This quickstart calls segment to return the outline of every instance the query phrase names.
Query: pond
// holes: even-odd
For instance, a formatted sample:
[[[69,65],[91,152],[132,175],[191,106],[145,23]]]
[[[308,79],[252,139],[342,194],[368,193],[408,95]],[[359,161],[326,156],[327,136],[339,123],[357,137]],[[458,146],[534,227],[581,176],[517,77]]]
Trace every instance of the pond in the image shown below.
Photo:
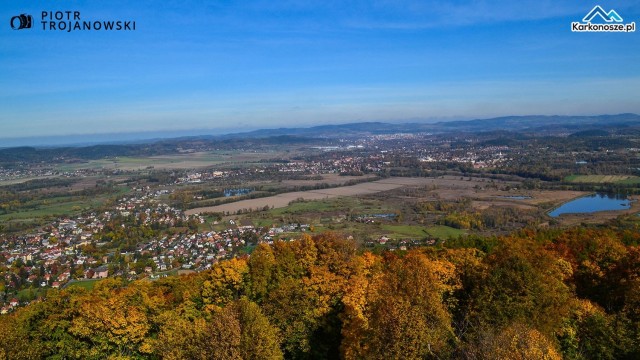
[[[510,196],[498,196],[501,198],[516,200],[525,200],[533,198],[530,196],[515,195],[512,195]]]
[[[237,189],[225,189],[224,192],[224,196],[226,197],[237,196],[246,195],[253,191],[253,189],[247,188],[241,188]]]
[[[631,200],[627,199],[626,196],[619,195],[603,194],[599,193],[579,198],[563,204],[549,213],[550,217],[557,217],[562,214],[575,213],[590,213],[602,211],[609,211],[630,209],[631,205]]]

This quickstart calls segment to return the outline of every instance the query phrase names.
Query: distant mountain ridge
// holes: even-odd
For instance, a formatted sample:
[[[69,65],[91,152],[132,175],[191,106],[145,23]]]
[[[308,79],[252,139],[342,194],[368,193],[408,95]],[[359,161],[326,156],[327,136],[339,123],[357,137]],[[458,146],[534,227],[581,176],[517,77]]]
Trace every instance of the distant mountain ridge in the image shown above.
[[[245,148],[249,149],[263,145],[296,144],[313,144],[315,138],[284,135],[279,135],[263,138],[247,137],[234,139],[230,138],[191,137],[157,140],[148,143],[128,144],[106,144],[81,147],[57,147],[53,148],[19,147],[0,149],[0,166],[23,163],[88,160],[101,159],[107,157],[132,156],[154,156],[180,153],[184,148],[195,149],[207,149],[213,147],[221,149],[234,149]]]
[[[533,132],[538,131],[571,131],[617,127],[640,127],[640,115],[626,113],[615,115],[581,116],[550,116],[538,115],[501,117],[485,119],[447,121],[432,123],[402,123],[398,124],[379,122],[373,122],[351,123],[339,125],[323,125],[306,128],[282,128],[257,130],[252,132],[223,135],[223,137],[253,137],[283,135],[297,135],[332,136],[354,134],[358,133],[379,134],[403,132],[411,133],[424,132],[443,132],[458,131],[473,132],[477,131],[486,132],[505,130]]]
[[[446,128],[489,131],[493,128],[493,130],[508,130],[512,131],[533,130],[543,130],[560,129],[573,130],[577,129],[584,130],[593,128],[612,127],[640,126],[640,115],[628,113],[613,115],[583,116],[544,116],[540,115],[500,117],[489,119],[481,119],[465,121],[459,121],[443,122],[436,124]]]
[[[118,156],[145,156],[175,153],[182,148],[204,148],[208,147],[231,148],[248,148],[258,145],[299,144],[322,144],[336,138],[399,133],[484,133],[499,132],[503,142],[512,137],[544,135],[573,134],[577,136],[592,136],[619,132],[640,134],[640,114],[619,114],[617,115],[582,116],[544,116],[540,115],[500,117],[496,118],[430,123],[401,123],[367,122],[332,125],[322,125],[304,128],[286,128],[264,129],[247,132],[221,135],[200,135],[161,139],[139,140],[134,143],[124,144],[99,144],[81,147],[65,146],[44,148],[32,147],[15,147],[0,149],[0,165],[19,162],[42,161],[51,161],[59,158],[87,160]]]

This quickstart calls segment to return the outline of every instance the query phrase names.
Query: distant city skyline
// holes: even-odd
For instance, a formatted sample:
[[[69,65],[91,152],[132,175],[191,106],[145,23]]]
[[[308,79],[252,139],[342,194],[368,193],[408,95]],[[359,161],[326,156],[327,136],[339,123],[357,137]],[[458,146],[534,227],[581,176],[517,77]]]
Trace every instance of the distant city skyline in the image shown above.
[[[298,127],[366,121],[402,122],[485,118],[515,115],[584,115],[640,113],[637,91],[640,86],[640,33],[571,33],[571,22],[580,21],[597,4],[607,11],[614,10],[627,22],[640,22],[640,3],[617,1],[586,3],[582,1],[458,1],[447,3],[432,1],[245,1],[217,3],[202,1],[30,1],[22,0],[0,4],[0,101],[0,148],[3,139],[76,135],[175,131],[177,135],[198,129],[225,132],[281,127]],[[41,11],[79,11],[82,20],[135,20],[136,31],[42,31],[41,16]],[[33,15],[33,29],[12,30],[8,20],[22,13]]]

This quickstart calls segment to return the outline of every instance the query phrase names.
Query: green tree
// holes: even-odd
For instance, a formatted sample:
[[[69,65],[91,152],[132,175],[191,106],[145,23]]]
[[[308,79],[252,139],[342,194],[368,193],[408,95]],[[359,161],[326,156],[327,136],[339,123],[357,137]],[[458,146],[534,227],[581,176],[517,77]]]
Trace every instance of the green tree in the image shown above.
[[[563,262],[537,243],[529,240],[507,238],[485,259],[486,269],[473,284],[471,299],[475,319],[482,325],[504,327],[517,322],[541,331],[544,335],[550,335],[559,327],[562,320],[568,312],[572,295],[571,291],[564,281],[570,274]]]
[[[276,261],[271,247],[265,244],[259,244],[253,252],[248,262],[249,270],[249,290],[248,292],[252,298],[259,302],[265,297],[271,287],[275,286],[273,276],[274,268],[276,265]]]

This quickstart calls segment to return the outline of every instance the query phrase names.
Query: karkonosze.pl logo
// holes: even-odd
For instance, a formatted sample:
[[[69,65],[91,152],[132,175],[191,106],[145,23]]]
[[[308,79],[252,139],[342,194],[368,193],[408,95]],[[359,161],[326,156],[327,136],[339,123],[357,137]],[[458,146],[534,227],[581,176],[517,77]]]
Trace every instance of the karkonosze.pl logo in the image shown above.
[[[43,31],[54,31],[69,32],[82,30],[101,31],[99,30],[116,31],[129,31],[136,30],[136,24],[135,20],[86,20],[82,18],[80,11],[74,10],[68,10],[64,11],[42,11],[41,14],[40,26],[37,26]],[[29,29],[33,27],[33,17],[25,13],[12,17],[10,23],[12,29],[16,30]]]
[[[599,5],[596,5],[582,20],[582,22],[572,22],[571,28],[572,32],[635,32],[636,26],[635,22],[627,23],[623,23],[623,18],[613,9],[607,12]],[[592,23],[593,20],[600,20],[606,23]]]

